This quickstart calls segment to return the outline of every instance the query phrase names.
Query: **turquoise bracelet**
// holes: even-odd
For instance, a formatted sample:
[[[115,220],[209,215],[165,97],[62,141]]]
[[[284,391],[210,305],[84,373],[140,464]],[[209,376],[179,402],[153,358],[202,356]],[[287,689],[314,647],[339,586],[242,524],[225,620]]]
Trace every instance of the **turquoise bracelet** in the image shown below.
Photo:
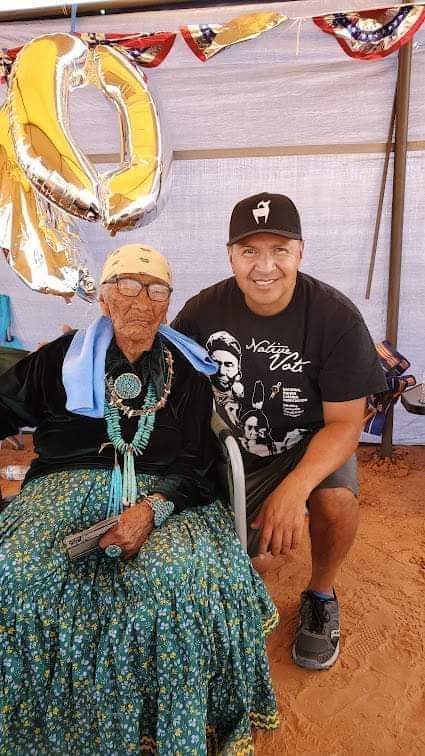
[[[168,500],[164,500],[158,495],[150,494],[145,497],[145,501],[147,501],[153,512],[154,516],[154,527],[160,527],[171,514],[174,510],[174,503]]]

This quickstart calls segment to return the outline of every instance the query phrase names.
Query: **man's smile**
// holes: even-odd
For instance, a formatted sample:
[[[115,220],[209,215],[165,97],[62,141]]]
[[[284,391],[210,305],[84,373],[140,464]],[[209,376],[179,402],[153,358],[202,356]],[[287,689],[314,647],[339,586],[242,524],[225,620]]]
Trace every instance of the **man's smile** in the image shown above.
[[[253,283],[261,288],[268,288],[270,287],[279,280],[281,280],[280,276],[279,278],[267,279],[253,279],[255,278],[250,279],[252,283]]]

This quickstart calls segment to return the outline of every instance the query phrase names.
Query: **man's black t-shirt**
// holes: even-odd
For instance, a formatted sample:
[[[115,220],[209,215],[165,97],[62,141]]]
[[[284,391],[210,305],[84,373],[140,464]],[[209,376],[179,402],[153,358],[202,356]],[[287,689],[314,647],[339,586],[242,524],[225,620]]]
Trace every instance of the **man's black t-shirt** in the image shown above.
[[[293,297],[286,309],[273,316],[259,316],[249,309],[233,277],[207,288],[188,301],[174,321],[172,326],[202,344],[219,366],[219,372],[212,380],[217,409],[238,439],[248,471],[257,469],[270,460],[270,455],[287,452],[323,426],[322,402],[342,402],[386,390],[386,383],[373,342],[361,314],[352,302],[334,288],[306,274],[299,273]]]

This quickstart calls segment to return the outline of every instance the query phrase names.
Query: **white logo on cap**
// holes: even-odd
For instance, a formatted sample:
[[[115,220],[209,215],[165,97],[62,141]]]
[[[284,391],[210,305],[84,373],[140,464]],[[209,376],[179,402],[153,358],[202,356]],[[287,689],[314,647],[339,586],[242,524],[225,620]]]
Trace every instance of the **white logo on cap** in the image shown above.
[[[258,202],[257,207],[252,210],[253,215],[255,220],[258,226],[261,217],[266,225],[268,218],[270,210],[269,205],[270,207],[270,200],[266,201],[262,200]]]

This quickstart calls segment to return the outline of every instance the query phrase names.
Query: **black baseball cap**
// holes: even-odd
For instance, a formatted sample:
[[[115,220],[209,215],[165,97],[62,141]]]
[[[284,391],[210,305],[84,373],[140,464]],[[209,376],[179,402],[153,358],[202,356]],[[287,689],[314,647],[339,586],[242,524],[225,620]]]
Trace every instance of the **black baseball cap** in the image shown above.
[[[302,240],[301,224],[299,214],[295,205],[287,196],[279,194],[271,194],[264,192],[246,198],[237,203],[232,212],[230,221],[228,246],[251,234],[258,233],[274,233],[292,239]]]

